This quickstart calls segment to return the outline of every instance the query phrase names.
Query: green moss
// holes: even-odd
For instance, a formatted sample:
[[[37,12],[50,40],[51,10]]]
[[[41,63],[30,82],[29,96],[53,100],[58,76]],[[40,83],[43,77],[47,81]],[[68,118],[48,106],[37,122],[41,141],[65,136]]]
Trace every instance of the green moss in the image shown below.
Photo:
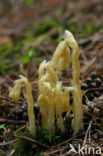
[[[1,45],[0,46],[0,74],[5,73],[3,74],[8,74],[9,70],[13,69],[12,68],[12,64],[14,63],[14,65],[16,61],[16,64],[19,60],[20,56],[21,55],[17,52],[21,49],[22,45],[23,44],[19,43],[16,45],[14,45],[9,42]]]
[[[24,45],[28,45],[34,42],[35,40],[35,39],[32,35],[27,33],[27,35],[25,39],[25,40],[22,41],[23,45],[24,47]],[[32,33],[33,33],[33,32],[32,31]]]
[[[20,155],[20,156],[28,154],[26,155],[28,156],[32,156],[31,149],[31,148],[33,144],[31,141],[25,139],[21,139],[14,144],[15,148],[15,151],[14,156],[16,156]],[[32,138],[32,137],[28,131],[23,131],[25,132],[18,132],[16,135],[17,138],[21,136],[26,136]]]
[[[34,60],[35,62],[39,62],[39,63],[43,61],[43,58],[39,57],[35,57]]]
[[[64,29],[67,29],[71,31],[72,32],[78,33],[79,31],[80,37],[81,37],[85,38],[89,36],[95,34],[93,33],[99,32],[102,28],[103,30],[103,25],[102,24],[98,25],[97,24],[95,21],[91,21],[85,24],[83,23],[73,23],[65,27]]]
[[[51,145],[51,144],[61,138],[60,137],[60,136],[55,135],[54,137],[53,134],[44,128],[43,127],[39,127],[38,130],[37,139],[39,142],[49,145],[47,144]]]
[[[24,0],[25,5],[28,6],[32,4],[35,0]]]
[[[11,52],[12,46],[13,45],[9,42],[7,43],[1,44],[0,47],[0,58],[2,58],[2,59],[6,57],[6,55],[7,57],[10,52]]]
[[[15,144],[16,149],[15,150],[14,156],[23,155],[23,154],[27,154],[27,156],[32,156],[32,153],[30,153],[31,145],[32,147],[32,142],[31,142],[27,140],[23,140],[23,139],[19,141]]]
[[[39,36],[43,34],[47,31],[57,26],[57,22],[52,18],[50,17],[48,18],[43,19],[43,21],[36,24],[37,25],[33,24],[33,26],[28,29],[26,33],[26,37],[24,38],[19,39],[15,38],[15,40],[11,41],[8,40],[7,43],[0,45],[0,74],[8,74],[12,72],[12,73],[14,72],[20,74],[19,67],[20,62],[22,62],[24,64],[28,64],[31,60],[32,59],[36,62],[40,62],[42,61],[40,52],[38,56],[37,52],[30,46],[30,48],[29,45],[30,45],[36,41],[37,37],[35,39],[35,36],[41,37]],[[28,48],[25,50],[24,50],[27,45],[29,48]],[[30,2],[29,0],[27,3]]]
[[[40,142],[48,144],[52,142],[53,141],[53,137],[51,132],[48,131],[42,127],[39,127],[38,130],[37,138]]]
[[[38,144],[38,145],[33,142],[26,139],[22,139],[22,137],[19,141],[14,144],[15,148],[15,151],[14,156],[19,156],[17,155],[23,156],[21,155],[30,156],[42,156],[42,150],[45,148],[41,146],[43,145]],[[38,133],[36,138],[35,138],[38,142],[43,143],[48,145],[49,144],[53,141],[53,137],[52,134],[43,128],[41,127],[38,128]],[[30,135],[29,131],[25,130],[24,132],[20,132],[16,133],[16,137],[19,138],[21,137],[19,136],[24,136],[28,138],[35,139]]]
[[[21,58],[22,63],[25,64],[29,63],[32,58],[36,57],[36,51],[33,49],[31,48],[25,51],[23,56]]]
[[[40,151],[36,153],[35,156],[43,156],[42,151],[41,153]]]
[[[74,33],[77,33],[80,38],[80,39],[84,39],[92,35],[97,32],[103,32],[103,24],[99,24],[99,25],[94,21],[89,21],[86,23],[77,23],[75,22],[68,25],[67,23],[65,27],[61,26],[60,28],[58,21],[51,17],[46,17],[48,18],[43,18],[43,20],[37,23],[34,23],[27,28],[27,31],[25,35],[25,38],[23,37],[19,39],[16,37],[14,41],[9,40],[5,43],[4,44],[0,44],[0,74],[7,74],[15,72],[16,74],[20,74],[19,65],[21,61],[23,64],[27,64],[32,60],[36,62],[40,62],[44,59],[40,58],[44,55],[44,45],[42,49],[41,43],[38,48],[38,54],[37,52],[31,45],[36,42],[40,39],[44,37],[45,41],[46,41],[45,37],[45,33],[53,28],[57,28],[58,26],[58,30],[61,29],[67,29]],[[47,42],[50,44],[58,44],[59,40],[59,39],[62,40],[59,38],[59,34],[58,31],[54,33]],[[24,50],[25,49],[27,50]]]
[[[35,36],[38,36],[53,28],[57,26],[58,25],[57,21],[52,18],[48,17],[50,18],[46,18],[41,22],[36,24],[33,29],[35,29],[33,31]]]

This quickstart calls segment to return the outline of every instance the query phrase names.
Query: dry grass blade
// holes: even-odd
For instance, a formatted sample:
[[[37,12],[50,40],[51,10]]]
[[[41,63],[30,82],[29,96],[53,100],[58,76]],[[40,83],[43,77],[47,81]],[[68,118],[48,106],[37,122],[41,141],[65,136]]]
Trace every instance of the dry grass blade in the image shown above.
[[[91,130],[92,121],[90,121],[87,131],[85,135],[84,142],[83,143],[83,147],[81,148],[84,148],[87,140],[88,135],[89,135],[89,139],[88,137],[90,143],[91,141],[91,136],[90,138]]]
[[[14,120],[11,120],[0,118],[0,124],[4,124],[5,123],[10,124],[21,125],[26,123],[27,122],[23,120],[19,121],[15,120],[17,121]]]

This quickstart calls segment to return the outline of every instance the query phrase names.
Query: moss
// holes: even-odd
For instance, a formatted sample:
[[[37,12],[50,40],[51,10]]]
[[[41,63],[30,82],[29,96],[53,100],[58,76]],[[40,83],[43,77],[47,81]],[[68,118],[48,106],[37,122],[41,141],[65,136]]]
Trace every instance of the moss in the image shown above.
[[[34,26],[34,30],[33,31],[35,36],[36,36],[40,35],[53,28],[57,26],[58,25],[57,21],[52,18],[48,17],[49,18],[45,18],[42,22],[39,23]]]
[[[65,28],[73,32],[77,32],[78,31],[79,32],[81,37],[85,38],[89,36],[94,34],[95,32],[99,32],[102,28],[103,30],[103,24],[97,25],[98,24],[94,21],[90,21],[90,22],[83,24],[85,23],[73,23],[69,25],[64,28],[65,30]]]
[[[43,143],[49,144],[53,141],[53,137],[51,133],[52,132],[50,132],[42,127],[39,127],[38,129],[37,140],[38,140]]]
[[[30,6],[35,0],[24,0],[24,2],[26,6]]]
[[[11,52],[12,44],[9,42],[5,43],[0,45],[0,58],[4,58],[6,56]]]
[[[57,26],[57,22],[53,18],[49,17],[42,20],[44,21],[40,22],[39,22],[35,25],[34,23],[32,27],[30,25],[26,33],[26,37],[24,39],[23,37],[19,39],[16,37],[14,40],[11,36],[11,39],[6,40],[2,45],[0,42],[0,74],[9,74],[11,71],[13,74],[14,70],[15,72],[20,74],[19,67],[19,62],[23,62],[21,63],[26,64],[30,62],[31,60],[32,59],[37,62],[41,62],[41,58],[40,60],[41,55],[39,56],[36,51],[32,48],[31,47],[26,50],[23,51],[22,48],[26,46],[30,45],[34,42],[35,42],[37,37],[35,39],[35,36],[39,36],[39,35],[43,34],[47,31]]]
[[[60,136],[57,135],[53,136],[51,132],[42,127],[38,127],[38,128],[37,132],[38,130],[37,136],[37,140],[42,143],[49,145],[51,145],[60,139]]]
[[[21,61],[24,65],[25,64],[29,63],[31,59],[36,57],[36,51],[33,49],[31,48],[25,51],[23,57],[22,55]]]
[[[43,156],[42,152],[38,152],[34,155],[37,156]]]
[[[10,43],[5,43],[1,45],[0,46],[0,73],[3,74],[1,73],[8,74],[9,70],[13,69],[12,68],[12,64],[14,63],[15,65],[15,61],[17,63],[20,57],[20,54],[18,52],[22,46],[22,45],[23,44],[19,43],[16,45],[12,44],[9,42]]]
[[[19,156],[27,154],[27,156],[32,156],[31,150],[33,143],[31,141],[23,139],[20,139],[19,141],[14,144],[15,148],[15,151],[14,156],[16,156],[21,155]],[[16,135],[17,138],[21,136],[26,136],[32,138],[32,137],[28,131],[23,131],[25,132],[18,132]]]
[[[26,154],[29,155],[27,156],[32,156],[32,152],[31,154],[30,151],[32,144],[30,141],[24,140],[20,140],[22,141],[18,141],[15,145],[16,147],[14,155],[15,156]],[[27,153],[28,153],[29,154],[27,154]]]
[[[42,150],[45,150],[43,149],[45,148],[38,144],[39,145],[37,145],[31,141],[24,139],[20,139],[19,141],[14,144],[15,150],[14,156],[19,156],[17,155],[23,156],[21,155],[28,156],[42,156]],[[38,129],[38,133],[36,139],[38,142],[49,145],[52,145],[54,141],[60,138],[59,136],[55,136],[55,137],[48,131],[42,127],[39,127]],[[29,138],[34,139],[30,134],[29,131],[25,130],[26,131],[16,133],[16,137],[19,138],[21,136],[25,136]]]

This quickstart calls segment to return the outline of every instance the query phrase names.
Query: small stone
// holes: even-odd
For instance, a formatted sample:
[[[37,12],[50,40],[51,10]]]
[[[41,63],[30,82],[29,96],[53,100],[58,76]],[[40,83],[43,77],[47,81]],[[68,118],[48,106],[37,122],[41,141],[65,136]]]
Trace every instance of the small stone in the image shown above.
[[[92,81],[92,79],[90,77],[85,80],[85,81],[87,84],[87,85],[91,83]]]
[[[94,82],[93,82],[89,84],[89,88],[96,88],[97,86],[98,85]]]
[[[100,96],[100,92],[99,91],[95,91],[94,94],[97,98],[98,97]]]
[[[98,74],[94,73],[93,74],[92,72],[91,77],[93,80],[97,78],[98,76]]]
[[[83,105],[83,109],[89,112],[89,107],[87,105]]]
[[[21,108],[24,109],[25,109],[25,105],[22,105]]]
[[[101,85],[102,82],[100,78],[99,77],[95,79],[95,81],[98,86]]]
[[[94,94],[89,92],[86,94],[86,95],[90,101],[92,101],[94,97]]]
[[[88,89],[88,86],[85,82],[83,85],[82,83],[81,89],[84,90]]]
[[[90,107],[92,110],[94,108],[95,104],[94,102],[90,101],[89,100],[87,104],[89,108]]]
[[[100,116],[100,109],[96,108],[95,107],[93,112],[96,116]]]

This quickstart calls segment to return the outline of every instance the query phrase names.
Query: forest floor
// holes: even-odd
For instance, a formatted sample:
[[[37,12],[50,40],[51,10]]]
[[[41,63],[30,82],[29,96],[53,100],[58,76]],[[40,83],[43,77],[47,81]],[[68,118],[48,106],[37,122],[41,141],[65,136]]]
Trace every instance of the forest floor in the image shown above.
[[[0,12],[0,81],[0,156],[10,156],[14,155],[17,156],[50,155],[81,155],[77,153],[68,153],[70,149],[71,143],[78,152],[78,144],[82,147],[86,145],[95,149],[95,154],[90,155],[96,155],[96,149],[101,148],[101,154],[97,155],[103,155],[103,0],[93,0],[89,1],[77,0],[56,0],[46,1],[38,0],[28,6],[24,5],[18,4],[14,6],[4,5],[4,3]],[[80,49],[80,62],[81,66],[80,71],[81,72],[80,77],[82,84],[86,84],[88,87],[85,89],[83,89],[83,97],[85,94],[87,99],[96,103],[94,99],[95,98],[102,101],[101,104],[100,109],[102,109],[101,114],[97,114],[84,109],[84,129],[78,133],[75,139],[71,137],[65,138],[58,141],[58,140],[52,143],[50,134],[45,134],[44,138],[38,141],[30,138],[32,137],[26,136],[22,133],[26,131],[26,122],[28,121],[26,108],[27,108],[25,100],[22,95],[18,103],[13,101],[8,96],[10,91],[14,84],[14,80],[18,79],[19,75],[23,75],[27,77],[32,86],[34,100],[37,105],[38,87],[38,68],[40,63],[45,59],[50,60],[53,54],[58,43],[62,40],[62,36],[65,29],[71,31],[74,35],[79,45]],[[72,72],[70,68],[69,70],[64,70],[61,79],[66,86],[69,82],[68,81],[69,77],[71,79]],[[93,74],[96,75],[99,80],[93,80]],[[84,100],[82,104],[87,105],[86,100]],[[86,154],[84,150],[84,155],[89,155],[88,153]],[[96,83],[96,87],[92,86]],[[91,80],[91,85],[88,84]],[[88,77],[90,81],[88,83]]]

